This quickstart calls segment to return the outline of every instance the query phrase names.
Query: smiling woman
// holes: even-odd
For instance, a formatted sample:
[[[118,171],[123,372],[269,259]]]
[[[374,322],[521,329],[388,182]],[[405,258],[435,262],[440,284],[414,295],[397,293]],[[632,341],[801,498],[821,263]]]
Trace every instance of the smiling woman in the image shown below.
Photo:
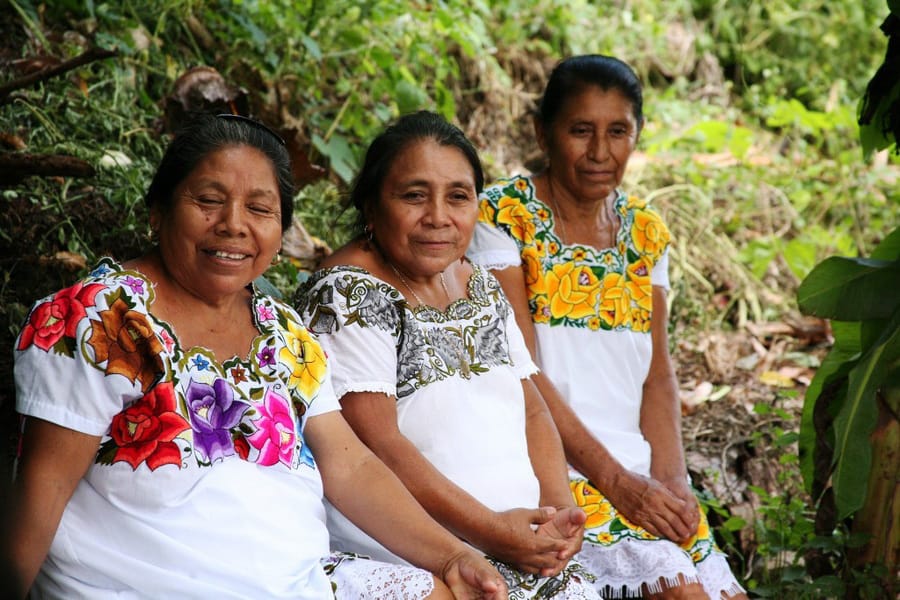
[[[251,282],[264,272],[279,249],[282,231],[290,222],[292,188],[286,149],[274,134],[245,118],[198,117],[171,142],[146,196],[158,245],[146,255],[123,263],[105,257],[84,280],[35,304],[16,345],[17,409],[24,417],[20,470],[15,481],[9,533],[0,543],[25,593],[51,598],[174,597],[340,599],[351,598],[506,598],[506,588],[496,569],[429,518],[393,474],[362,445],[339,414],[326,355],[292,308],[258,291]],[[379,563],[353,556],[330,554],[322,494],[395,551],[424,569]],[[369,490],[364,504],[351,491],[356,484]]]

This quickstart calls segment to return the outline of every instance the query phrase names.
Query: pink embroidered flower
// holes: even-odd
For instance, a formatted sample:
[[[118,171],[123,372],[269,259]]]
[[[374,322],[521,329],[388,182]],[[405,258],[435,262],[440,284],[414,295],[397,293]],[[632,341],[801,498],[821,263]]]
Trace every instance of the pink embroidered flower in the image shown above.
[[[280,462],[286,466],[291,468],[296,440],[295,423],[287,400],[272,390],[268,390],[264,398],[263,404],[257,407],[261,415],[258,419],[252,421],[257,428],[255,432],[247,437],[247,441],[259,451],[256,463],[266,466],[270,466]]]
[[[96,294],[105,287],[101,284],[84,284],[80,282],[73,286],[57,293],[49,300],[38,305],[32,312],[20,335],[17,350],[24,350],[32,344],[47,352],[63,337],[74,338],[78,324],[86,315],[86,308],[94,306]]]
[[[262,322],[264,322],[275,318],[275,314],[273,310],[267,306],[261,305],[257,307],[258,318]]]
[[[161,329],[159,335],[159,336],[163,343],[167,353],[171,353],[174,347],[174,340],[166,329]]]

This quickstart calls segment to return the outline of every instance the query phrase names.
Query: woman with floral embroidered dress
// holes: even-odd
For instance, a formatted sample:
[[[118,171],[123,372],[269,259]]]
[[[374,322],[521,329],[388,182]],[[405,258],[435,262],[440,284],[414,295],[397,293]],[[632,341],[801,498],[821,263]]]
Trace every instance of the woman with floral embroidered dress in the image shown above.
[[[463,258],[477,218],[477,196],[484,182],[478,154],[460,130],[432,112],[420,112],[401,117],[371,143],[351,194],[364,233],[331,255],[298,291],[295,305],[332,360],[334,384],[344,415],[362,440],[395,472],[434,519],[488,556],[506,578],[510,598],[597,598],[586,572],[570,560],[580,546],[585,516],[569,494],[562,448],[548,411],[528,378],[535,368],[496,279]],[[403,560],[348,521],[337,507],[327,507],[333,547],[400,564]]]
[[[151,226],[159,243],[145,256],[120,264],[106,257],[84,280],[35,304],[15,346],[17,409],[24,416],[21,453],[4,551],[21,583],[21,593],[40,598],[355,598],[505,598],[506,586],[494,567],[429,518],[395,476],[356,437],[338,412],[325,354],[291,307],[263,294],[251,284],[274,260],[293,207],[289,159],[282,140],[262,125],[240,116],[199,116],[169,145],[147,194]],[[322,494],[386,545],[428,571],[330,553]]]
[[[643,125],[641,85],[628,65],[610,56],[589,55],[565,59],[553,70],[534,121],[537,140],[546,157],[547,169],[535,175],[505,178],[488,187],[481,196],[480,215],[468,257],[492,270],[510,300],[527,344],[541,370],[533,378],[554,417],[570,466],[570,485],[576,501],[587,513],[584,542],[577,559],[597,576],[595,586],[605,597],[698,598],[745,598],[723,555],[715,546],[706,521],[689,484],[682,447],[677,382],[668,352],[666,299],[669,233],[659,215],[639,199],[618,189]]]

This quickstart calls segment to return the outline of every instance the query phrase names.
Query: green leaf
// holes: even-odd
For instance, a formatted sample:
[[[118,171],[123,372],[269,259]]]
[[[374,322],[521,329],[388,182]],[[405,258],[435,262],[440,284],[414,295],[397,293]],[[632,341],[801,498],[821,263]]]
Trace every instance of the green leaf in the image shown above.
[[[889,317],[900,304],[900,288],[897,284],[900,279],[900,260],[891,262],[873,259],[838,257],[831,257],[816,266],[799,286],[797,293],[799,308],[806,314],[843,320],[856,320]]]
[[[338,134],[334,134],[326,143],[319,135],[315,134],[312,137],[312,142],[317,150],[329,159],[331,169],[343,180],[348,183],[352,180],[355,169],[355,158],[349,143],[346,138]]]
[[[900,227],[897,227],[883,239],[871,254],[871,258],[876,259],[890,261],[900,259]]]
[[[824,387],[846,377],[857,361],[861,352],[860,323],[832,321],[832,330],[835,342],[817,370],[806,392],[800,426],[799,439],[799,448],[800,468],[807,493],[813,493],[813,487],[815,463],[815,450],[817,434],[813,420],[814,410]],[[828,435],[825,431],[818,435]],[[826,475],[822,474],[822,479],[827,479]]]
[[[402,114],[408,113],[424,107],[428,100],[428,94],[414,83],[402,78],[397,84],[395,88],[396,99],[399,111]]]
[[[858,364],[850,371],[848,385],[847,398],[835,421],[836,444],[835,448],[836,464],[833,480],[833,484],[839,520],[845,518],[860,508],[865,500],[869,473],[871,466],[871,446],[869,438],[876,424],[878,413],[876,391],[884,381],[900,358],[900,307],[894,313],[876,344],[867,349]]]

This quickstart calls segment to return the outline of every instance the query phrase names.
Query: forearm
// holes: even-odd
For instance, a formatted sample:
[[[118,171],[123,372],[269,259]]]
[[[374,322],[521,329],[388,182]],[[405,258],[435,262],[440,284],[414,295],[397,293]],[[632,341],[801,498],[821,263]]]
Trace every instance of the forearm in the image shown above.
[[[530,461],[534,472],[540,484],[541,496],[539,502],[541,506],[551,506],[558,507],[574,506],[574,502],[568,483],[567,466],[561,439],[551,414],[536,388],[529,379],[523,382],[525,390],[526,404],[526,436]]]
[[[678,400],[677,387],[674,376],[654,381],[648,381],[645,385],[640,419],[641,429],[651,448],[651,476],[655,479],[663,481],[679,478],[684,479],[687,475],[681,432],[680,404]]]

